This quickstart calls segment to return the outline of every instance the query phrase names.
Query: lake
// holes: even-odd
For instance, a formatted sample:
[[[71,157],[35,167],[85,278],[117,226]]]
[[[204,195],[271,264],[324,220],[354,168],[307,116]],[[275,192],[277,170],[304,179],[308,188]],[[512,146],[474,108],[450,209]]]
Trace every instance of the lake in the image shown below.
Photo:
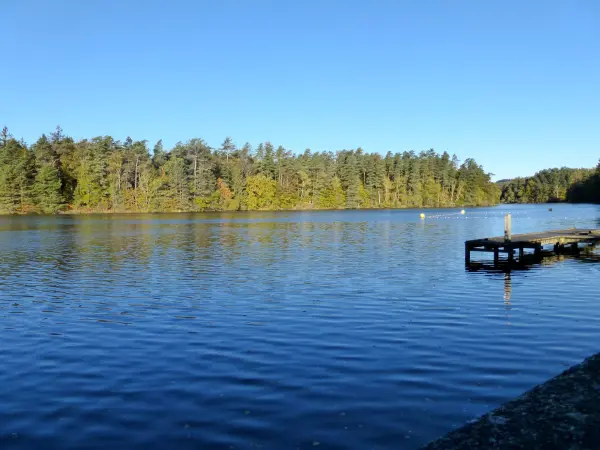
[[[512,212],[513,233],[579,226],[600,228],[600,206],[559,204],[555,205],[513,205],[476,209],[425,210],[425,221],[413,210],[0,217],[0,399],[0,448],[120,448],[413,449],[486,412],[600,350],[600,268],[598,255],[546,259],[544,263],[511,273],[465,270],[464,240],[503,234],[503,214]]]

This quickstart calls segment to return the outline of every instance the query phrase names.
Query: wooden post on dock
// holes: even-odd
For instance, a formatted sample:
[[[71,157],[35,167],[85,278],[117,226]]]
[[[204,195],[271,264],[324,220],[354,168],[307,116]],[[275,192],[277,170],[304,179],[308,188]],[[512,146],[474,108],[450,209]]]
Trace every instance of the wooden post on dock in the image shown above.
[[[510,242],[512,237],[511,226],[511,215],[510,213],[505,215],[504,226],[504,238],[505,242]]]
[[[470,263],[471,248],[468,242],[465,242],[465,261],[468,266]]]

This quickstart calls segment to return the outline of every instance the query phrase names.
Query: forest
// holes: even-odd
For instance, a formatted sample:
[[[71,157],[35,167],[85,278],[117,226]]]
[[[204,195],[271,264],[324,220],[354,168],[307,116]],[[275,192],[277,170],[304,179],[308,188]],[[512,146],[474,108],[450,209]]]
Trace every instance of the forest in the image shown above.
[[[500,201],[504,203],[537,203],[560,202],[585,203],[600,203],[600,161],[595,169],[584,169],[556,168],[539,171],[533,177],[519,178],[497,182],[501,189]]]
[[[470,158],[462,162],[447,153],[438,154],[433,150],[382,154],[365,152],[360,148],[348,150],[295,153],[281,146],[276,147],[269,142],[261,143],[254,148],[247,143],[238,148],[229,137],[217,148],[210,147],[204,140],[197,138],[177,143],[172,149],[165,149],[160,140],[150,149],[148,141],[116,140],[109,136],[100,136],[76,141],[65,134],[60,127],[48,135],[44,134],[30,146],[12,136],[5,126],[0,135],[0,212],[7,214],[81,212],[152,212],[244,210],[391,208],[492,205],[498,202],[500,190],[483,168]]]

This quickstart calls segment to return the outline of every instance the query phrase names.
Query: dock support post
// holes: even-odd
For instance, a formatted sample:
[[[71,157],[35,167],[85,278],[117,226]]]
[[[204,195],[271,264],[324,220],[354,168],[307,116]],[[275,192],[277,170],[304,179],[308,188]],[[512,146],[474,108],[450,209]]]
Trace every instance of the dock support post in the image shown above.
[[[497,264],[499,261],[499,251],[498,247],[495,247],[494,250],[494,264]]]
[[[470,259],[471,249],[468,243],[465,243],[465,262],[467,265],[470,264]]]
[[[508,250],[508,261],[509,263],[513,263],[514,261],[514,250],[511,246]]]
[[[512,237],[511,215],[510,213],[506,215],[505,214],[504,229],[504,238],[505,242],[510,242]]]
[[[537,244],[534,251],[534,255],[539,258],[541,255],[542,250],[542,246],[541,244]]]
[[[524,253],[524,249],[523,247],[519,247],[519,262],[522,262],[523,261]]]

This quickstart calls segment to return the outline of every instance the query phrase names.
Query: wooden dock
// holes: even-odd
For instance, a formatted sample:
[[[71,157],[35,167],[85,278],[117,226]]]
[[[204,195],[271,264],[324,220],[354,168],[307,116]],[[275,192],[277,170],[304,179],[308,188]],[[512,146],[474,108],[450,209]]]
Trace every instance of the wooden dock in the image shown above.
[[[582,247],[594,246],[600,242],[600,230],[594,229],[589,229],[569,228],[571,229],[556,230],[534,233],[512,235],[505,231],[505,236],[469,240],[465,242],[465,260],[469,265],[471,257],[471,252],[489,252],[494,254],[494,262],[499,262],[499,253],[506,253],[508,262],[513,262],[517,250],[519,262],[523,261],[526,249],[533,249],[533,255],[541,257],[545,254],[555,254],[565,252],[579,252]],[[552,246],[550,250],[546,250],[544,246]]]

